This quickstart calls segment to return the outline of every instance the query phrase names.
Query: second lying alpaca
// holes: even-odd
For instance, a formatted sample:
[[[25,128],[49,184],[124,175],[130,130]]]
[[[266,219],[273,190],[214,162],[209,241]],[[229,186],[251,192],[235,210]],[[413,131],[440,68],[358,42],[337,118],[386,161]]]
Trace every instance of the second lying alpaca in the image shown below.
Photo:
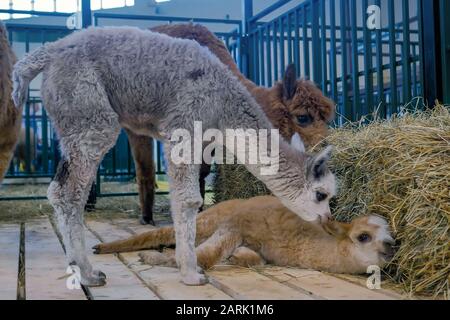
[[[266,262],[280,266],[290,266],[339,273],[365,273],[369,265],[377,265],[381,267],[392,258],[393,252],[392,248],[393,240],[385,220],[377,216],[365,216],[354,219],[351,223],[329,222],[324,228],[304,221],[282,205],[277,198],[270,196],[262,196],[246,200],[232,200],[218,204],[199,214],[197,221],[197,256],[199,265],[205,268],[210,268],[215,264],[228,259],[233,263],[245,266],[262,264]],[[172,227],[165,227],[134,236],[128,239],[98,245],[94,247],[96,253],[107,253],[139,250],[144,249],[157,249],[161,246],[171,246],[175,244],[174,231]],[[144,263],[175,266],[175,258],[169,253],[160,253],[156,251],[141,253]]]

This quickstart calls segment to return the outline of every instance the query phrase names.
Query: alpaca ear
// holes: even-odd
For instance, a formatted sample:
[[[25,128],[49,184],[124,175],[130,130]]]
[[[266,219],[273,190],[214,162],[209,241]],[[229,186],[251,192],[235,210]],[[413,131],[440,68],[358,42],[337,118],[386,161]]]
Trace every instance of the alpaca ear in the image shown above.
[[[297,87],[297,82],[296,69],[294,64],[290,64],[286,69],[283,80],[283,96],[286,100],[290,100],[294,97]]]
[[[291,144],[292,148],[293,148],[297,150],[302,153],[305,153],[305,147],[303,142],[299,134],[295,132],[291,139]]]
[[[349,233],[351,229],[351,225],[352,224],[335,221],[329,221],[329,222],[323,225],[324,230],[331,235],[340,238],[345,238]]]
[[[325,149],[313,157],[310,163],[309,169],[309,173],[313,178],[317,180],[324,176],[327,171],[327,163],[331,156],[332,148],[333,150],[332,146],[327,146]]]

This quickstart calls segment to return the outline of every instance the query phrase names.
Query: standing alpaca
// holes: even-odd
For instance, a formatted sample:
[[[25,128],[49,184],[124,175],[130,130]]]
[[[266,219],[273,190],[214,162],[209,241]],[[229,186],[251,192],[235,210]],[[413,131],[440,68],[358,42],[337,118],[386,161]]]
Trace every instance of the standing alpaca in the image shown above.
[[[9,44],[7,37],[7,32],[2,22],[0,20],[0,184],[8,168],[18,140],[21,125],[22,113],[22,108],[15,108],[11,98],[12,86],[11,76],[13,66],[16,60],[16,58]]]
[[[327,123],[334,118],[334,103],[329,99],[310,81],[297,79],[294,65],[288,66],[283,81],[277,83],[271,88],[260,87],[245,77],[240,71],[223,42],[204,26],[191,24],[173,24],[154,27],[150,30],[168,35],[173,37],[194,40],[202,46],[207,47],[245,86],[263,109],[265,113],[275,128],[279,129],[282,136],[289,141],[295,132],[300,135],[307,145],[314,145],[327,135]],[[142,213],[141,224],[153,223],[154,180],[155,172],[151,145],[153,141],[147,137],[137,135],[127,129],[130,144],[135,163],[137,181],[139,189],[140,203]],[[200,171],[200,186],[202,198],[204,198],[205,190],[205,179],[210,172],[210,165],[202,164]]]
[[[389,233],[387,221],[377,216],[365,216],[354,219],[351,223],[329,222],[323,228],[303,220],[289,210],[274,196],[262,196],[244,200],[232,200],[223,202],[200,213],[197,219],[197,247],[196,251],[199,265],[207,269],[228,258],[232,263],[244,266],[250,266],[268,263],[280,266],[289,266],[338,273],[365,273],[369,265],[377,265],[381,267],[392,258],[393,239]],[[94,247],[95,253],[108,253],[140,250],[145,249],[157,249],[161,246],[173,246],[175,243],[173,227],[165,227],[134,236],[128,239],[98,245]],[[140,254],[147,264],[164,264],[168,266],[175,266],[174,258],[169,254],[152,251]]]
[[[171,196],[170,200],[176,235],[176,256],[184,284],[197,285],[207,282],[205,276],[198,272],[195,252],[196,216],[202,200],[199,190],[199,164],[174,162],[172,152],[180,144],[171,139],[180,128],[194,137],[194,121],[201,121],[204,129],[214,128],[226,135],[226,129],[267,129],[271,140],[273,127],[258,105],[248,92],[222,63],[206,49],[196,43],[134,28],[111,28],[91,28],[75,33],[55,42],[44,45],[18,62],[13,73],[14,89],[13,96],[16,106],[21,106],[26,98],[27,88],[31,80],[43,71],[41,92],[44,104],[59,136],[63,156],[54,179],[48,188],[48,197],[53,207],[63,238],[69,263],[80,267],[82,284],[93,286],[105,284],[105,275],[91,267],[86,255],[82,214],[98,165],[107,151],[114,145],[122,126],[137,134],[159,139],[164,142]],[[280,170],[276,174],[268,175],[261,174],[268,166],[260,163],[245,166],[259,179],[290,209],[304,219],[310,221],[325,221],[330,217],[329,198],[334,192],[335,180],[325,164],[330,155],[330,147],[312,159],[281,140],[276,164]],[[188,145],[195,151],[199,144]],[[272,143],[267,151],[272,154]]]

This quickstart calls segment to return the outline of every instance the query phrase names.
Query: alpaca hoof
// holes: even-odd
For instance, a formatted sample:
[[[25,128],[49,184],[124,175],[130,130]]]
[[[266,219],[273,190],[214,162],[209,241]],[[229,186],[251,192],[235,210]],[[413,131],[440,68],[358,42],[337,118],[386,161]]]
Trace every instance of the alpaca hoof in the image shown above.
[[[106,280],[106,274],[99,270],[94,270],[93,273],[94,275],[95,273],[96,277],[100,278],[101,279]]]
[[[94,255],[95,254],[102,254],[109,253],[104,251],[106,251],[104,247],[104,244],[100,244],[102,243],[98,244],[92,247]]]
[[[104,286],[106,283],[106,276],[102,271],[98,270],[94,270],[90,275],[86,277],[82,277],[81,283],[85,286],[91,287],[95,287]]]
[[[85,207],[85,211],[88,212],[92,212],[96,210],[95,205],[96,204],[86,204]]]
[[[209,282],[208,281],[205,275],[198,273],[192,273],[182,277],[182,281],[185,285],[192,286],[199,286],[204,285]]]
[[[198,266],[197,267],[197,272],[200,274],[205,274],[205,273],[204,269]]]
[[[140,223],[143,225],[150,225],[148,224],[155,226],[155,223],[152,218],[146,217],[141,217],[140,219]]]
[[[96,245],[92,247],[93,253],[94,254],[100,254],[101,252],[100,244],[98,245]]]

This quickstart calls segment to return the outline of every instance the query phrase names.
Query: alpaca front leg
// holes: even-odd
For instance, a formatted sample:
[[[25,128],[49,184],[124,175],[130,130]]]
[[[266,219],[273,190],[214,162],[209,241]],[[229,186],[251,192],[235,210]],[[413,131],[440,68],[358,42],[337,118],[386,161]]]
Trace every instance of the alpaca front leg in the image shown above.
[[[244,267],[247,267],[263,265],[265,264],[265,260],[262,258],[260,254],[253,250],[247,247],[243,246],[237,248],[236,249],[230,257],[229,259],[231,263]]]
[[[198,246],[196,250],[199,265],[204,268],[208,269],[214,266],[215,264],[220,262],[229,257],[242,242],[242,238],[238,232],[227,227],[224,227],[217,230],[205,241]]]
[[[173,192],[172,211],[176,240],[176,260],[180,270],[183,282],[188,285],[201,285],[207,283],[206,277],[202,274],[198,272],[197,263],[197,257],[195,253],[196,223],[196,215],[202,203],[200,195],[198,193],[198,198],[188,198],[184,196],[176,195]]]
[[[176,239],[176,260],[181,272],[182,280],[186,285],[201,285],[207,283],[206,277],[197,271],[197,258],[195,252],[196,226],[196,216],[199,209],[202,204],[202,199],[199,190],[199,165],[177,165],[170,161],[170,149],[165,153],[168,158],[168,173],[170,188],[170,199]]]

